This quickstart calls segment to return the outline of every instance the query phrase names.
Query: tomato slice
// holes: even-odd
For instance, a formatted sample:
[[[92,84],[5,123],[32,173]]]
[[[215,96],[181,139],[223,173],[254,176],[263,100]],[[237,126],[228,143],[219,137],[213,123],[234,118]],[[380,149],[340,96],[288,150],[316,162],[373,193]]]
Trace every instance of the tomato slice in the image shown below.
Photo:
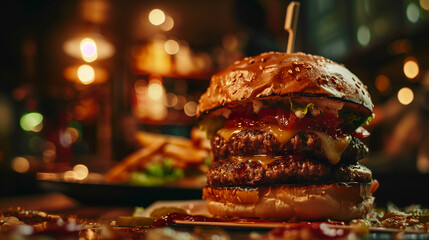
[[[368,132],[365,128],[361,127],[358,127],[352,135],[355,137],[360,138],[360,139],[365,138],[369,136],[370,136],[369,130]]]
[[[248,127],[257,126],[258,122],[258,120],[256,116],[248,114],[240,113],[232,113],[230,116],[229,120],[226,122],[224,127],[226,128],[241,127]]]
[[[372,194],[373,193],[377,190],[379,186],[379,183],[375,178],[372,182],[370,190]]]
[[[273,124],[285,129],[308,129],[326,132],[329,135],[334,138],[337,138],[346,134],[342,129],[342,127],[344,120],[332,114],[327,114],[315,116],[315,117],[309,114],[302,118],[297,117],[292,111],[281,108],[270,108],[266,109],[262,109],[258,114],[240,113],[232,113],[229,118],[224,127],[226,128],[263,126],[269,124]]]

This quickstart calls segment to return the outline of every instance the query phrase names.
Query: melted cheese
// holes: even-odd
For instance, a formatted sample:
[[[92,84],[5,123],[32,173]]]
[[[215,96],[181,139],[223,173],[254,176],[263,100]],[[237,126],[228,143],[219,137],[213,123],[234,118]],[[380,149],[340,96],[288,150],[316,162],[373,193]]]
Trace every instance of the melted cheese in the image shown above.
[[[310,130],[305,130],[313,132],[318,135],[321,140],[321,145],[326,157],[330,163],[334,165],[339,162],[342,154],[349,144],[351,140],[351,136],[347,136],[342,138],[336,139],[331,138],[328,134],[322,132]],[[279,143],[284,144],[290,141],[293,136],[299,131],[293,130],[282,129],[275,125],[267,125],[262,127],[254,127],[251,129],[257,129],[266,132],[271,135],[275,137]],[[235,134],[245,129],[246,128],[221,128],[217,133],[223,138],[227,141]],[[262,156],[254,156],[250,157],[242,158],[246,160],[242,160],[240,156],[241,161],[245,161],[249,160],[261,162],[261,165],[265,166],[270,163],[268,159],[274,161],[272,157]],[[264,163],[269,162],[266,164]]]
[[[321,140],[322,146],[322,148],[329,162],[334,165],[338,163],[340,160],[342,154],[349,144],[351,140],[351,136],[347,136],[342,138],[337,139],[333,139],[328,135],[324,133],[316,131],[313,132],[318,135]]]
[[[245,129],[241,128],[222,128],[217,131],[217,135],[218,134],[228,142],[231,137],[231,136]]]
[[[279,143],[284,144],[290,141],[291,139],[297,132],[296,130],[290,130],[282,129],[279,127],[275,125],[269,125],[262,128],[260,128],[258,129],[267,132],[271,135],[275,137]]]
[[[258,162],[265,170],[269,164],[276,160],[281,158],[282,157],[275,156],[257,155],[254,156],[244,156],[246,157],[240,156],[234,156],[230,158],[230,160],[235,161],[241,162],[252,161]]]
[[[289,141],[295,135],[297,131],[295,130],[290,130],[282,129],[279,127],[275,125],[265,125],[267,126],[259,127],[253,127],[250,129],[254,129],[261,130],[268,133],[276,138],[279,142],[279,143],[283,144]],[[237,128],[223,128],[219,130],[218,130],[217,134],[218,134],[227,141],[235,134],[247,128],[241,128],[235,127]]]

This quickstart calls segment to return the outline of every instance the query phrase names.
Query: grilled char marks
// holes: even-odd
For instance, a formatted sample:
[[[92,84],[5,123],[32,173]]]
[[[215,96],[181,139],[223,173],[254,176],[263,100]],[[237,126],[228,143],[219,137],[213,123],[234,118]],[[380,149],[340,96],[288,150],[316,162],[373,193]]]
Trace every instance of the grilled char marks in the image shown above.
[[[359,164],[349,165],[332,165],[304,158],[298,155],[289,155],[271,163],[265,168],[259,163],[255,161],[246,161],[242,162],[236,161],[224,160],[213,162],[207,174],[207,180],[208,186],[218,187],[225,186],[245,186],[254,187],[267,185],[269,186],[279,184],[292,184],[296,183],[303,184],[308,184],[333,181],[336,182],[370,182],[372,178],[371,172],[365,167]]]
[[[320,137],[314,133],[309,131],[301,131],[295,134],[291,139],[291,140],[283,144],[278,141],[273,135],[258,129],[245,129],[235,134],[228,140],[223,138],[218,134],[213,137],[211,142],[214,160],[221,159],[226,159],[231,156],[252,156],[256,155],[283,156],[293,154],[300,154],[318,159],[325,159]],[[368,154],[368,148],[358,139],[353,136],[351,142],[343,153],[340,162],[343,163],[354,163],[363,158]]]

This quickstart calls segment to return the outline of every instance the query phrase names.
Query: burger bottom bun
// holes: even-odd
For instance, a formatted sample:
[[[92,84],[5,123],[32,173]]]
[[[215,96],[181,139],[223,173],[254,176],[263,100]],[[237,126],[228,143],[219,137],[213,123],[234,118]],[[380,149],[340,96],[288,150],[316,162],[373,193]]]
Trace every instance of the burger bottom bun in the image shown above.
[[[371,209],[374,199],[371,193],[371,183],[337,183],[335,184],[309,185],[307,186],[286,186],[250,188],[228,187],[219,188],[207,187],[203,188],[203,198],[207,200],[209,212],[215,216],[242,217],[260,218],[278,220],[288,220],[292,219],[303,220],[319,220],[328,219],[344,221],[363,217]]]

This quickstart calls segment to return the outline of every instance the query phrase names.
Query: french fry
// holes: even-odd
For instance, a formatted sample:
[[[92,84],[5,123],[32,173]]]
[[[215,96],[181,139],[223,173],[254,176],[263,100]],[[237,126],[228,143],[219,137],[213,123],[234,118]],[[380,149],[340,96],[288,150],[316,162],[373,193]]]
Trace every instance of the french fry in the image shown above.
[[[143,146],[147,146],[152,144],[153,142],[154,141],[163,139],[169,143],[172,144],[188,148],[192,148],[194,146],[193,145],[192,141],[184,137],[170,136],[159,134],[141,131],[139,131],[136,135],[136,139],[139,144]]]
[[[194,146],[191,140],[186,138],[174,136],[169,136],[167,142],[173,145],[176,145],[185,148],[194,148]]]
[[[139,164],[138,162],[137,169],[140,170],[145,169],[147,168],[149,164],[154,163],[159,163],[163,161],[164,159],[163,153],[161,148],[160,150],[156,152],[156,153],[149,156],[145,158],[140,159]]]
[[[154,141],[161,141],[159,140],[167,141],[167,136],[159,134],[141,131],[138,131],[135,136],[138,143],[142,146],[147,146],[152,145]]]
[[[187,164],[186,162],[175,159],[173,159],[171,163],[173,168],[187,169],[185,168],[187,168]]]
[[[196,164],[201,163],[206,159],[208,155],[207,151],[203,150],[199,150],[194,148],[184,148],[184,147],[169,143],[165,145],[163,149],[163,153],[167,156],[181,160],[189,164]]]
[[[129,155],[111,169],[106,175],[106,182],[121,182],[126,180],[127,176],[127,172],[129,177],[130,172],[140,164],[142,160],[148,159],[150,156],[158,152],[166,143],[165,139],[157,139],[156,141],[152,141],[152,144]]]
[[[194,144],[193,140],[182,137],[158,134],[149,132],[139,131],[135,136],[137,141],[143,148],[134,152],[126,157],[109,171],[106,175],[106,182],[127,182],[130,178],[133,171],[146,169],[149,164],[163,161],[167,157],[171,158],[172,167],[177,168],[185,169],[192,165],[201,165],[209,155],[209,151],[207,149],[200,147],[201,143]]]

